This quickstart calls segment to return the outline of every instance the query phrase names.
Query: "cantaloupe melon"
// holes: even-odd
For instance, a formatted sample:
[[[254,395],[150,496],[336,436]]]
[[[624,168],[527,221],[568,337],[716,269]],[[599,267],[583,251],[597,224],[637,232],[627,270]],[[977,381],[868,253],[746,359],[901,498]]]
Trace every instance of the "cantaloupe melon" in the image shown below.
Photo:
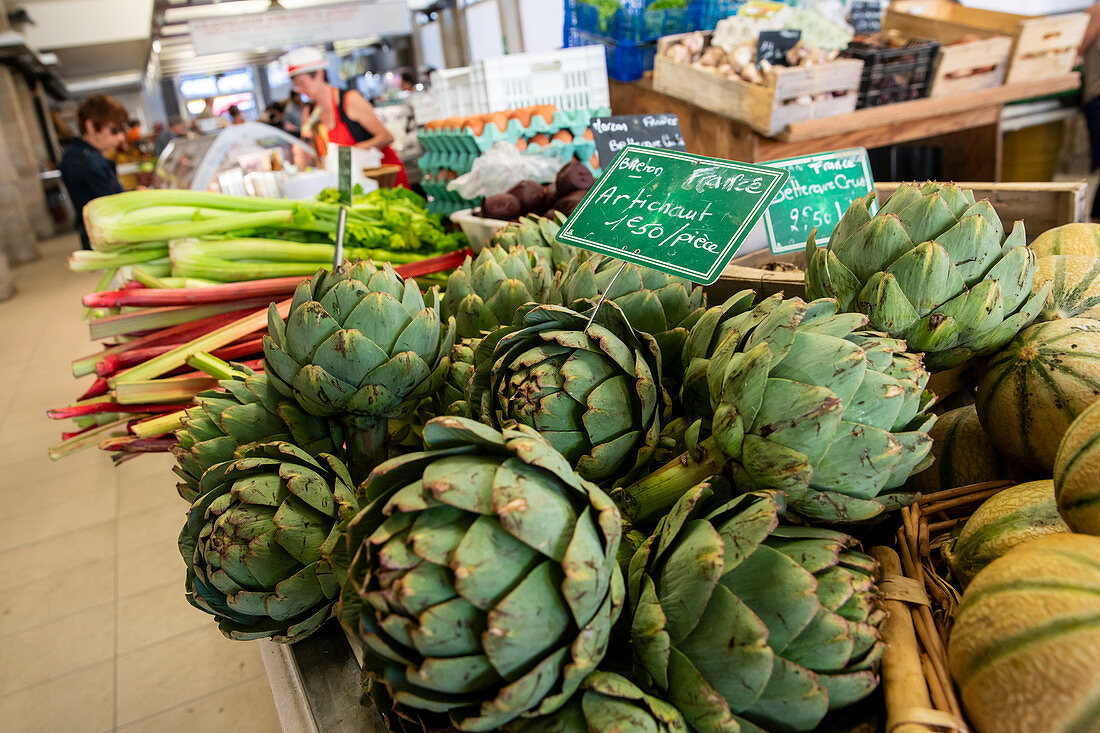
[[[1100,401],[1084,411],[1068,429],[1057,454],[1054,470],[1055,493],[1059,509],[1067,524],[1076,532],[1100,536]]]
[[[1007,460],[997,449],[979,422],[975,408],[972,404],[946,412],[939,417],[929,432],[933,441],[931,453],[935,459],[931,467],[911,477],[907,485],[914,490],[926,493],[1000,479],[1010,478],[1012,474]]]
[[[1054,482],[1048,479],[1021,484],[1005,489],[986,500],[962,526],[960,532],[944,546],[943,551],[954,576],[962,587],[966,587],[975,575],[990,563],[1021,543],[1049,534],[1068,533],[1070,529],[1060,515],[1055,501]]]
[[[1100,397],[1100,321],[1081,318],[1067,318],[1031,326],[1016,336],[1006,347],[991,358],[978,382],[976,409],[983,428],[1003,454],[1047,476],[1052,475],[1055,457],[1064,434],[1075,418]]]
[[[1086,223],[1071,223],[1047,231],[1038,236],[1029,246],[1039,257],[1063,254],[1088,255],[1094,257],[1100,257],[1100,224]]]
[[[1046,282],[1052,282],[1052,288],[1044,307],[1036,321],[1040,322],[1072,317],[1100,318],[1100,259],[1090,255],[1054,255],[1039,258],[1032,288],[1033,294],[1039,291]]]
[[[1046,536],[1019,545],[978,573],[964,593],[948,645],[950,672],[960,689],[967,715],[980,733],[1097,733],[1100,729],[1100,538],[1071,533]]]

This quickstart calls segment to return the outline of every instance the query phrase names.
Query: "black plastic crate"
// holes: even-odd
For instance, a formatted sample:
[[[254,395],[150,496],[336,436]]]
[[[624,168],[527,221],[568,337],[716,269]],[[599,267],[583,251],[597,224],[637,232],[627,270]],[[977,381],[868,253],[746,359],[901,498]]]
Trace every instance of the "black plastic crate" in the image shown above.
[[[844,52],[844,56],[864,60],[864,65],[858,99],[857,108],[876,106],[926,97],[930,90],[936,57],[940,46],[938,41],[910,40],[904,47],[882,47],[853,41]]]

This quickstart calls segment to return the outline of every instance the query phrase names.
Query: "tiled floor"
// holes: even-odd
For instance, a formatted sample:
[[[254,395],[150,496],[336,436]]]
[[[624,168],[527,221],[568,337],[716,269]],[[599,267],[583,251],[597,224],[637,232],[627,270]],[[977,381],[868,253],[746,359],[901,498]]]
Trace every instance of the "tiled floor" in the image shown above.
[[[0,730],[99,733],[106,731],[221,731],[269,733],[280,729],[257,645],[225,640],[210,617],[188,605],[183,594],[184,568],[175,543],[187,508],[176,494],[169,456],[142,456],[115,469],[106,455],[93,449],[51,463],[45,451],[58,440],[62,424],[45,418],[45,409],[73,401],[86,388],[69,374],[69,361],[94,351],[81,316],[80,296],[94,288],[97,276],[72,274],[64,266],[65,257],[77,243],[75,237],[62,237],[43,244],[43,259],[17,269],[18,293],[0,306],[0,615]]]

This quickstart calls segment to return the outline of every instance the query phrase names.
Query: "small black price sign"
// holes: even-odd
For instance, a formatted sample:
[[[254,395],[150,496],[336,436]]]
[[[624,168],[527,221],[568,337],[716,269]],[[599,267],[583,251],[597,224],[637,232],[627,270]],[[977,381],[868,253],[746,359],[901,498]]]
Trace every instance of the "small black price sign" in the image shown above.
[[[882,7],[880,0],[856,0],[850,5],[849,22],[853,28],[856,35],[869,35],[881,31]]]
[[[772,31],[761,31],[758,38],[756,60],[757,64],[766,61],[774,65],[787,65],[787,55],[797,44],[801,38],[802,30],[783,29]]]
[[[639,145],[652,148],[676,150],[686,152],[686,146],[682,134],[678,117],[674,114],[654,114],[648,115],[619,116],[594,118],[591,125],[601,166],[607,167],[622,149],[629,145]]]

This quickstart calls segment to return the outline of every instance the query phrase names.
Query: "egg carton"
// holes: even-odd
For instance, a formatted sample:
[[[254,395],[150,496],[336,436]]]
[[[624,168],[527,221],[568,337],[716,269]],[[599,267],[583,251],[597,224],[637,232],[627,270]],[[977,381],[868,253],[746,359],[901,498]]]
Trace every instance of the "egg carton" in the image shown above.
[[[471,171],[474,162],[480,157],[480,153],[452,152],[446,152],[428,151],[418,161],[417,165],[424,172],[430,174],[443,169],[450,169],[460,174]]]
[[[496,122],[487,122],[478,135],[473,127],[467,125],[461,129],[423,130],[418,134],[418,139],[426,151],[480,153],[487,152],[495,143],[503,141],[515,144],[521,140],[527,140],[540,134],[551,137],[564,129],[575,137],[582,137],[588,128],[593,117],[609,116],[611,112],[608,107],[574,110],[555,110],[550,121],[542,113],[533,113],[529,119],[505,119],[504,116],[515,113],[495,113],[503,116]],[[500,122],[504,122],[504,129],[501,129]]]

